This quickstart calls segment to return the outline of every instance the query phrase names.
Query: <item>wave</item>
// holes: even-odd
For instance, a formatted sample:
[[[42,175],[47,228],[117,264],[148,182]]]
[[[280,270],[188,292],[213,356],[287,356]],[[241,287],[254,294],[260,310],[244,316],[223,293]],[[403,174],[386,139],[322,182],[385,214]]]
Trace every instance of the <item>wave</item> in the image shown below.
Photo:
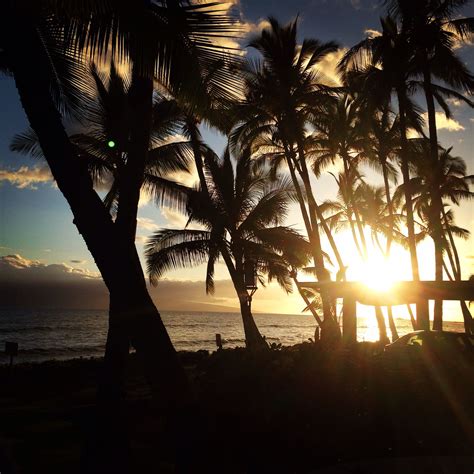
[[[30,355],[47,355],[52,354],[59,355],[76,354],[103,351],[105,346],[101,344],[96,345],[78,346],[57,348],[59,347],[36,347],[27,349],[23,349],[19,350],[19,354]]]
[[[48,326],[26,326],[24,327],[20,327],[16,328],[12,327],[0,328],[0,334],[6,333],[7,334],[16,333],[33,332],[44,332],[55,331],[59,328],[55,328]]]

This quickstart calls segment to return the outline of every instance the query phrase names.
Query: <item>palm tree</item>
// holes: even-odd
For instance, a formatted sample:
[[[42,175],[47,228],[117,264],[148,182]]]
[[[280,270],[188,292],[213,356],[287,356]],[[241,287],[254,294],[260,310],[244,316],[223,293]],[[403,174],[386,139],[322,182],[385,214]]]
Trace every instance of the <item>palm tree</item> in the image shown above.
[[[438,238],[435,229],[437,225],[433,224],[437,221],[442,230],[442,241],[441,256],[446,251],[454,251],[455,246],[452,234],[459,230],[458,234],[462,236],[463,232],[453,224],[452,219],[445,210],[448,201],[455,205],[459,205],[460,201],[464,199],[470,199],[474,198],[474,192],[470,191],[470,185],[474,183],[474,175],[467,175],[465,162],[459,157],[451,156],[451,149],[444,149],[440,147],[437,153],[439,157],[437,164],[433,166],[430,141],[425,139],[411,140],[411,144],[413,157],[412,161],[415,174],[410,183],[415,193],[414,202],[414,208],[421,219],[428,234],[434,241]],[[443,323],[441,311],[435,314],[433,329],[442,330]],[[454,273],[460,278],[459,265],[455,264]],[[441,211],[436,203],[438,197],[441,198]],[[432,193],[436,183],[437,191],[435,197]]]
[[[353,71],[365,73],[362,85],[362,95],[373,103],[386,104],[390,103],[393,92],[397,98],[400,134],[401,162],[401,169],[404,183],[408,183],[410,179],[407,135],[408,127],[417,121],[414,112],[418,110],[411,104],[410,97],[415,90],[414,84],[410,81],[414,73],[412,61],[413,54],[407,36],[391,16],[381,19],[382,32],[380,36],[365,39],[348,51],[341,61],[340,68],[346,75]],[[404,186],[408,236],[408,243],[410,251],[413,280],[419,280],[419,266],[418,261],[412,199],[409,186]],[[427,306],[417,305],[417,322],[420,329],[429,328],[429,315]]]
[[[122,186],[126,179],[125,167],[128,157],[131,117],[129,94],[130,83],[120,75],[112,61],[109,76],[99,73],[95,65],[90,66],[91,79],[95,85],[96,97],[85,100],[83,120],[89,125],[84,132],[70,135],[70,141],[75,146],[78,157],[86,162],[95,187],[108,190],[103,202],[115,218]],[[189,141],[175,141],[175,136],[180,136],[185,124],[185,117],[174,100],[161,98],[156,92],[154,98],[150,148],[147,157],[142,190],[155,197],[156,204],[185,208],[187,188],[167,178],[167,175],[177,172],[189,172],[189,167],[193,154],[193,144]],[[32,129],[13,137],[10,147],[12,151],[30,155],[36,158],[45,159],[39,141]],[[73,129],[81,126],[80,122],[71,124]]]
[[[414,51],[413,62],[417,72],[422,78],[422,86],[425,96],[428,114],[428,125],[433,166],[437,166],[439,160],[438,151],[438,140],[435,99],[449,118],[451,113],[444,97],[452,97],[464,101],[474,107],[473,103],[456,90],[470,94],[474,89],[474,78],[464,63],[455,52],[455,45],[460,41],[468,40],[474,31],[474,18],[464,18],[460,17],[463,7],[469,2],[449,0],[445,1],[408,0],[393,0],[389,2],[391,9],[401,20],[403,29],[406,33]],[[437,219],[432,222],[433,228],[432,234],[435,248],[436,281],[443,281],[443,233],[441,221]],[[442,208],[442,199],[439,193],[440,183],[435,179],[431,192],[432,198],[432,206],[436,207],[435,214],[440,216]],[[435,300],[434,319],[437,326],[442,319],[442,300]],[[442,85],[433,84],[435,78],[441,81]]]
[[[187,381],[157,310],[149,295],[134,242],[138,201],[142,184],[149,144],[152,113],[153,74],[166,85],[172,84],[176,90],[191,90],[193,76],[199,79],[201,70],[210,69],[223,50],[214,44],[213,37],[233,34],[232,20],[216,11],[210,12],[209,7],[175,2],[171,5],[155,2],[122,2],[118,4],[107,2],[34,2],[34,8],[26,2],[7,1],[0,22],[0,46],[6,59],[6,64],[15,81],[21,102],[60,190],[68,202],[74,215],[74,221],[90,250],[111,295],[109,333],[106,352],[107,375],[110,379],[106,385],[111,392],[118,393],[130,340],[143,361],[155,395],[166,405],[175,406],[188,397]],[[87,164],[79,158],[63,127],[64,108],[62,98],[72,99],[67,105],[73,104],[78,95],[73,92],[63,93],[78,77],[70,71],[77,70],[80,52],[86,50],[92,54],[104,55],[111,51],[133,63],[132,84],[130,94],[134,116],[126,175],[115,223],[94,189]],[[223,67],[220,76],[224,89],[233,81]],[[167,374],[165,387],[160,375],[164,370]],[[197,80],[196,94],[202,91]]]
[[[360,121],[360,111],[355,100],[348,92],[340,95],[336,101],[327,104],[322,113],[313,119],[313,124],[316,130],[313,136],[314,141],[319,150],[318,156],[313,164],[313,170],[316,176],[320,176],[322,171],[326,165],[340,160],[343,165],[343,171],[336,179],[339,189],[340,196],[354,217],[359,236],[354,240],[363,259],[367,259],[365,236],[357,203],[354,197],[354,189],[353,185],[359,178],[358,165],[361,159],[361,152],[364,148],[366,137],[362,132]],[[353,220],[350,219],[352,233],[354,238]]]
[[[316,201],[314,194],[306,161],[305,138],[308,124],[312,118],[330,98],[327,87],[320,83],[321,76],[314,70],[318,63],[338,47],[334,42],[322,43],[314,39],[305,39],[299,47],[297,40],[297,21],[284,26],[273,18],[269,18],[270,27],[263,30],[260,35],[250,42],[250,46],[261,54],[262,61],[248,62],[243,70],[246,86],[246,98],[235,110],[238,121],[231,135],[232,145],[247,147],[263,137],[276,142],[283,150],[284,157],[296,191],[300,208],[308,237],[311,243],[315,268],[319,282],[330,280],[330,274],[325,266],[318,221],[321,221],[331,246],[338,258],[337,247]],[[324,296],[323,301],[325,318],[328,328],[331,324],[334,332],[338,330],[329,299]],[[338,264],[343,267],[342,260]]]
[[[214,290],[214,271],[216,263],[221,257],[226,265],[238,297],[240,305],[247,348],[256,349],[267,346],[254,321],[251,309],[251,300],[246,291],[246,272],[254,267],[259,280],[263,283],[265,274],[269,281],[275,279],[286,292],[292,291],[291,269],[305,264],[309,246],[307,241],[291,228],[280,225],[286,215],[292,191],[290,184],[284,180],[272,181],[261,166],[255,166],[248,153],[239,159],[234,168],[228,149],[220,161],[209,149],[205,161],[208,195],[204,197],[200,189],[191,195],[188,204],[189,223],[197,224],[204,230],[182,229],[167,229],[156,232],[149,240],[146,253],[150,278],[154,284],[167,270],[207,263],[206,278],[206,291],[211,294]]]

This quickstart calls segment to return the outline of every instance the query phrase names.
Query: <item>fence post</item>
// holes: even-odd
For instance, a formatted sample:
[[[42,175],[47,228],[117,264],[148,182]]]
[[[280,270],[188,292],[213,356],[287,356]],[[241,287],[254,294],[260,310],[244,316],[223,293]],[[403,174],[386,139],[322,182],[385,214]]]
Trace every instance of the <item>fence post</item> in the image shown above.
[[[352,296],[345,296],[343,300],[343,341],[347,343],[355,343],[357,340],[357,322],[356,307],[357,303],[355,298]]]

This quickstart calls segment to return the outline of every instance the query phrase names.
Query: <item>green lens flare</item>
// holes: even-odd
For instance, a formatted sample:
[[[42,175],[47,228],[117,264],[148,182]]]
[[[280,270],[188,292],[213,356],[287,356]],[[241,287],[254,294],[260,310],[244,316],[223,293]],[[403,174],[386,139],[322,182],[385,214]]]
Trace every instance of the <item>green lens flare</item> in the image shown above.
[[[116,145],[115,141],[111,140],[109,141],[108,142],[108,147],[110,148],[114,148]]]

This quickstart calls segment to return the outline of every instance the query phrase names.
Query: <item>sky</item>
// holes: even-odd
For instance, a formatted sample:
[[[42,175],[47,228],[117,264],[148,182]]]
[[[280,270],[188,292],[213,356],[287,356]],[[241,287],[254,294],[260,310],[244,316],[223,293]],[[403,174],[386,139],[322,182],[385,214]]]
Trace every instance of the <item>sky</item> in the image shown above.
[[[28,305],[64,307],[106,308],[107,300],[94,263],[72,221],[72,215],[63,197],[55,185],[45,164],[37,160],[9,152],[9,143],[14,135],[27,129],[27,121],[11,78],[0,76],[0,207],[0,306],[25,306],[24,290],[29,296]],[[328,76],[334,75],[334,68],[344,49],[353,45],[378,28],[383,9],[379,2],[372,0],[294,0],[290,2],[274,0],[234,0],[232,7],[244,25],[249,37],[265,26],[265,19],[271,15],[284,23],[298,17],[300,39],[311,37],[325,41],[336,40],[341,50],[330,57],[322,66]],[[215,298],[206,298],[203,267],[170,272],[153,292],[159,308],[181,310],[212,310],[221,311],[237,308],[237,301],[230,284],[225,266],[218,267]],[[453,118],[450,122],[439,116],[440,140],[444,147],[453,147],[453,153],[465,159],[469,173],[474,174],[474,112],[466,106],[453,101]],[[167,209],[158,209],[154,204],[143,198],[139,213],[137,245],[141,255],[145,240],[150,233],[162,227],[182,227],[185,218]],[[259,291],[253,300],[256,311],[270,312],[299,313],[304,305],[296,294],[288,297],[274,286]],[[474,203],[465,203],[455,210],[456,222],[474,233]],[[472,239],[459,243],[465,277],[474,272],[474,245]],[[395,279],[410,278],[406,270],[409,264],[406,253],[400,250],[395,252],[390,267]],[[427,242],[420,246],[422,278],[433,279],[432,246]],[[315,184],[318,201],[335,197],[335,188],[330,175],[326,174]],[[212,131],[203,129],[204,139],[217,151],[222,150],[225,140]],[[467,45],[459,49],[458,53],[470,68],[474,71],[474,46]],[[303,227],[296,208],[289,215],[287,223],[300,231]],[[349,259],[354,250],[348,238],[343,235],[338,237]],[[368,270],[354,264],[351,270],[354,279]],[[473,2],[464,11],[465,16],[474,16]],[[376,264],[372,264],[370,271],[377,271]],[[245,38],[241,41],[244,47],[249,38]],[[376,181],[368,171],[367,177]]]

